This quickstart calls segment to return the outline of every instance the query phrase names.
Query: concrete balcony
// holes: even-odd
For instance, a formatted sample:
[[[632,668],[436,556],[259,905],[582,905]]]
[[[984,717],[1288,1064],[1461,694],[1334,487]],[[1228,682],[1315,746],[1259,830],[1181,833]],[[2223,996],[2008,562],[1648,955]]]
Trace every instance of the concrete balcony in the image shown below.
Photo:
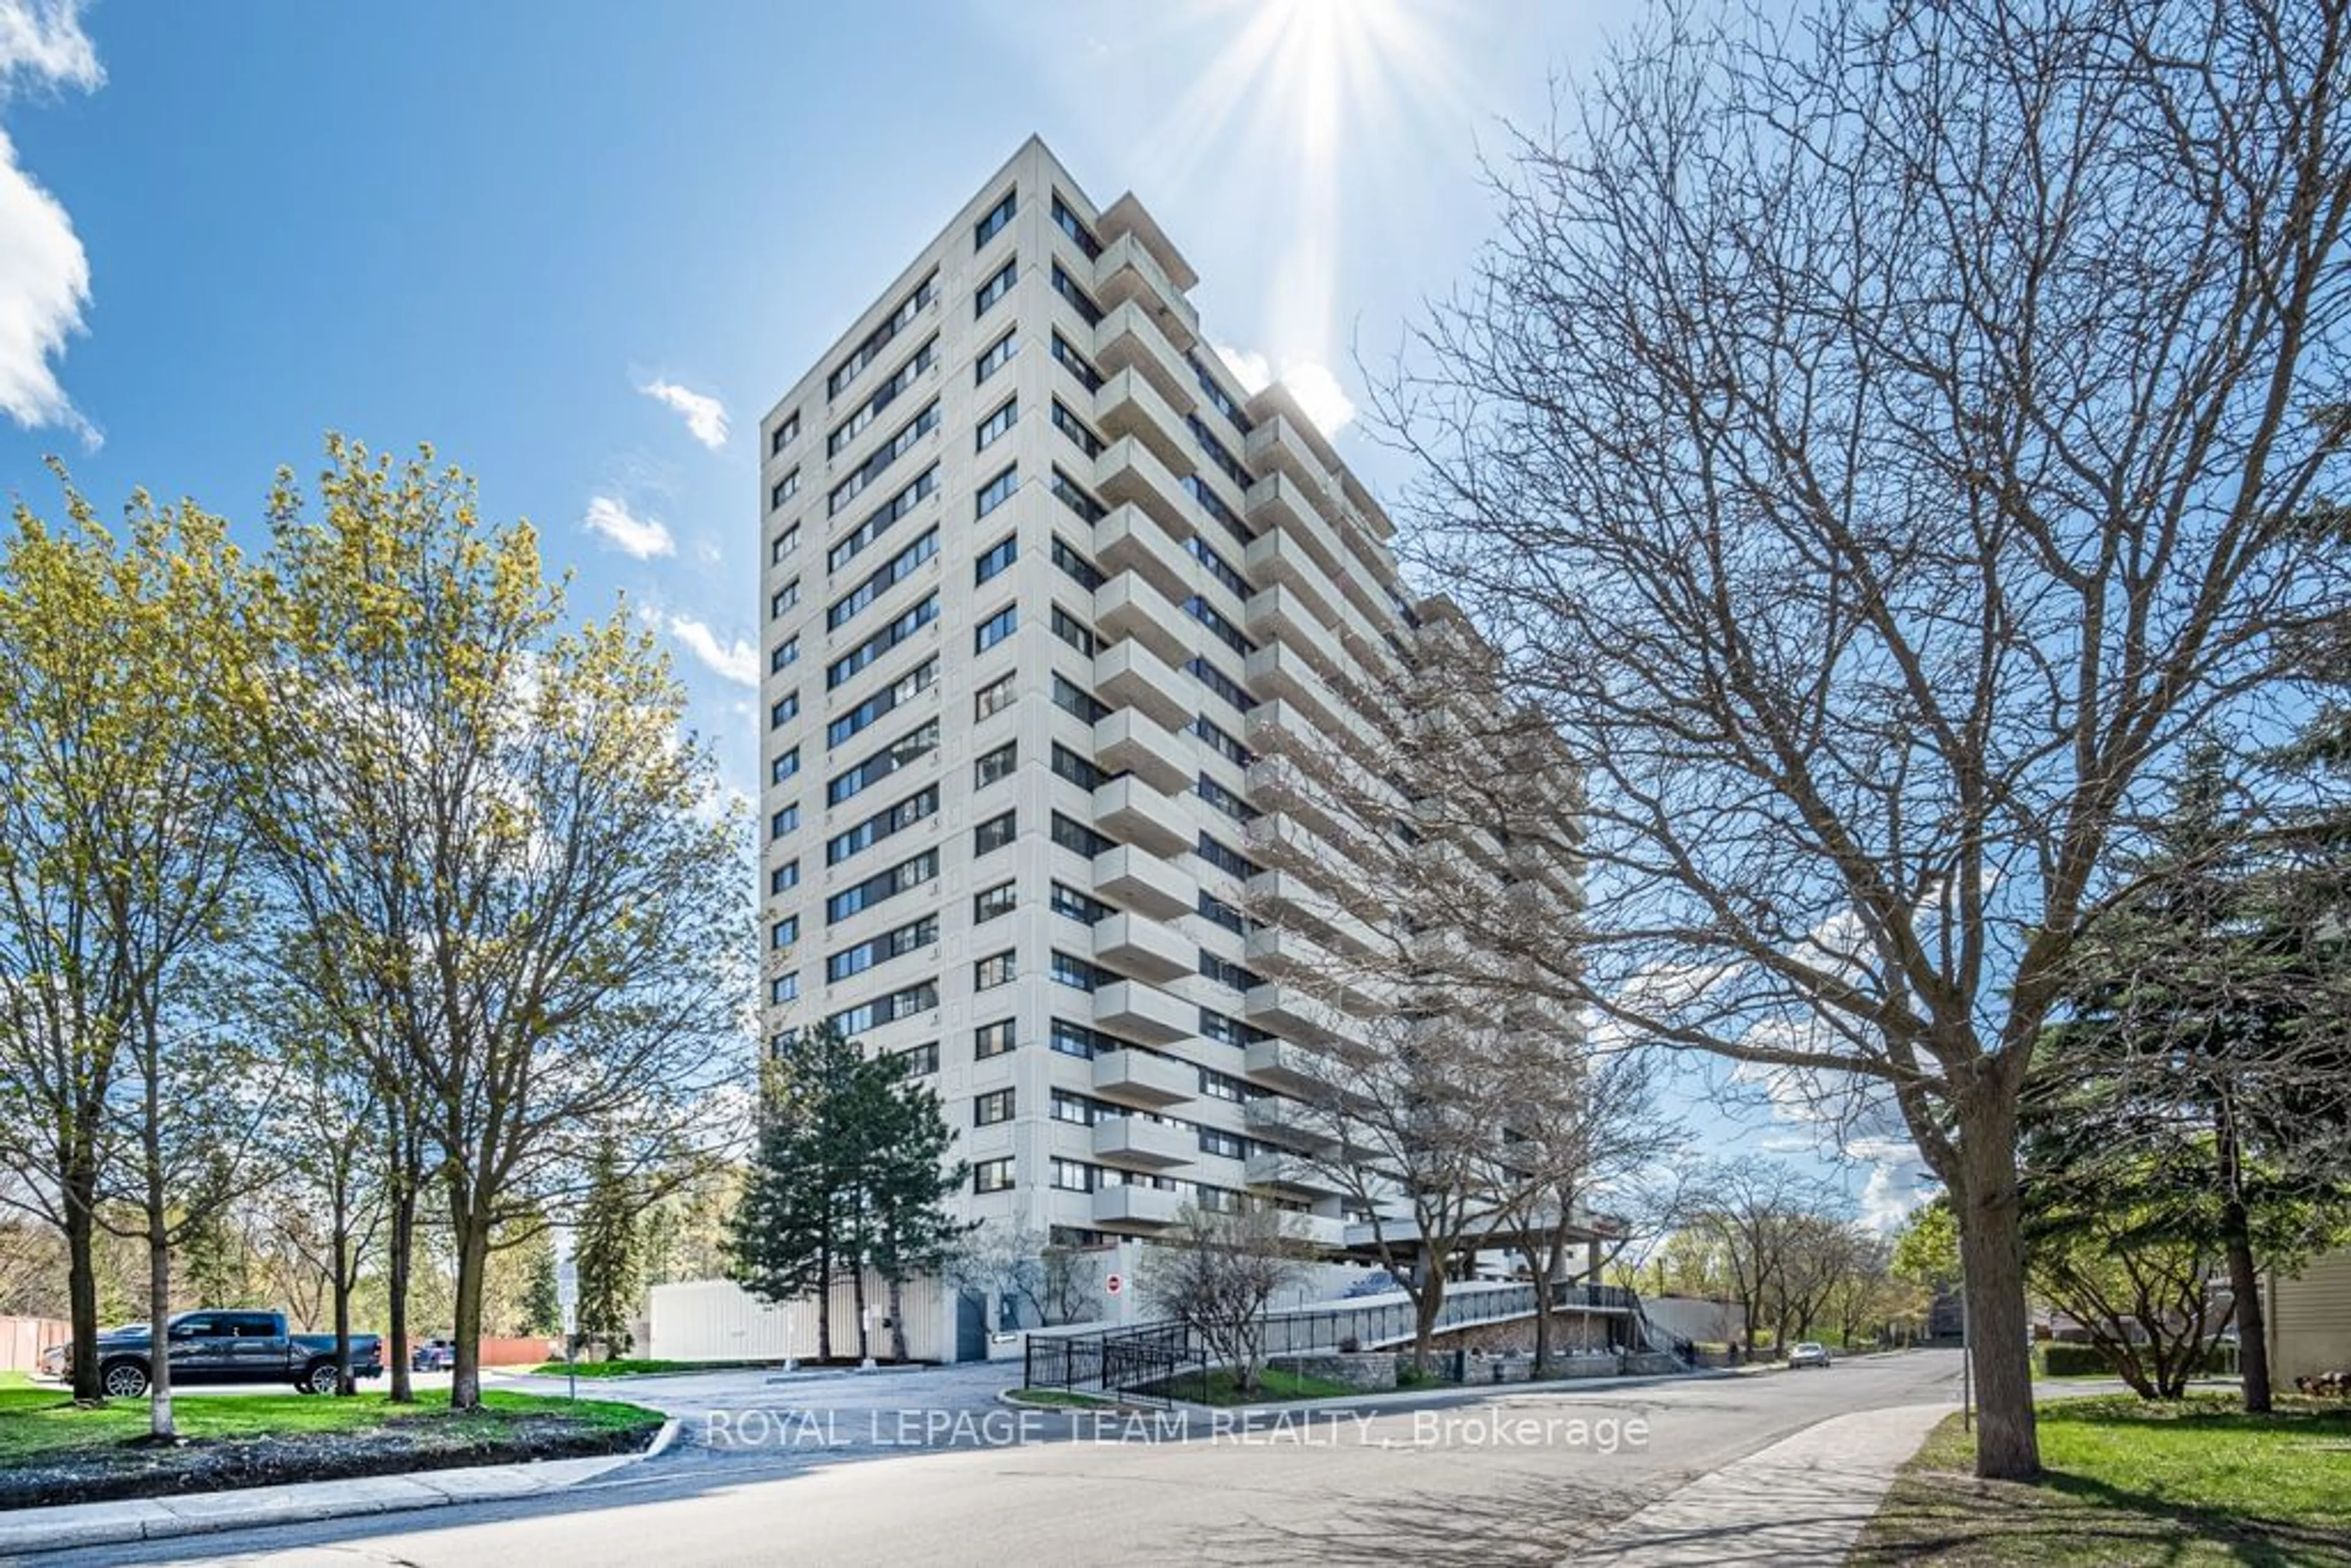
[[[1198,1134],[1190,1129],[1153,1122],[1135,1116],[1121,1116],[1096,1121],[1093,1129],[1093,1152],[1097,1157],[1117,1163],[1159,1168],[1188,1165],[1196,1160],[1200,1153]]]
[[[1160,393],[1164,400],[1181,413],[1196,408],[1196,383],[1179,350],[1171,341],[1169,332],[1152,310],[1139,300],[1127,300],[1109,308],[1095,331],[1092,359],[1105,377],[1133,369],[1144,376]]]
[[[1249,489],[1246,515],[1263,530],[1244,559],[1244,570],[1260,584],[1281,575],[1280,547],[1267,542],[1275,538],[1290,538],[1313,560],[1322,583],[1319,588],[1301,572],[1295,579],[1317,597],[1349,603],[1368,626],[1385,625],[1395,616],[1366,570],[1341,539],[1338,528],[1291,477],[1277,471],[1263,476]]]
[[[1246,994],[1244,1019],[1258,1028],[1282,1032],[1298,1040],[1322,1044],[1335,1044],[1350,1039],[1353,1034],[1343,1015],[1328,1002],[1311,995],[1293,983],[1270,982],[1250,988]],[[1277,1081],[1268,1079],[1276,1087],[1281,1086]]]
[[[1297,1195],[1317,1197],[1341,1196],[1348,1190],[1311,1161],[1289,1153],[1270,1153],[1249,1155],[1245,1167],[1245,1181],[1251,1186],[1279,1187]]]
[[[1186,638],[1185,630],[1198,625],[1157,585],[1146,576],[1123,570],[1109,578],[1093,596],[1093,622],[1098,632],[1106,637],[1140,642],[1170,665],[1179,665],[1190,655],[1196,638]]]
[[[1285,413],[1260,414],[1245,443],[1243,457],[1257,474],[1278,473],[1289,477],[1310,494],[1336,518],[1343,518],[1348,507],[1343,489],[1332,466],[1315,448],[1314,440]]]
[[[1196,832],[1188,826],[1188,814],[1176,800],[1131,774],[1107,781],[1092,792],[1094,825],[1113,837],[1164,856],[1178,855],[1196,843]]]
[[[1092,1062],[1092,1085],[1097,1094],[1121,1102],[1155,1107],[1180,1103],[1198,1097],[1198,1069],[1170,1058],[1137,1051],[1119,1050],[1095,1056]]]
[[[1243,680],[1257,695],[1296,704],[1324,730],[1352,732],[1363,744],[1371,745],[1371,730],[1353,706],[1331,689],[1296,647],[1278,643],[1260,647],[1245,661]]]
[[[1292,1213],[1285,1218],[1295,1225],[1301,1238],[1311,1247],[1335,1251],[1346,1247],[1348,1239],[1348,1224],[1343,1217]]]
[[[1280,1143],[1290,1148],[1317,1151],[1333,1147],[1338,1141],[1320,1117],[1296,1100],[1278,1095],[1262,1095],[1249,1100],[1244,1106],[1244,1124],[1249,1134],[1263,1140]]]
[[[1343,839],[1357,830],[1351,814],[1364,809],[1366,801],[1392,792],[1374,788],[1355,794],[1356,780],[1326,780],[1325,774],[1346,764],[1329,755],[1317,759],[1318,773],[1311,774],[1290,757],[1275,755],[1259,758],[1247,771],[1247,782],[1251,801],[1263,811],[1287,813],[1325,838]],[[1343,791],[1351,798],[1339,799]]]
[[[1130,975],[1155,981],[1165,981],[1198,971],[1198,946],[1177,933],[1146,916],[1124,911],[1094,925],[1094,956],[1096,961]]]
[[[1148,1043],[1169,1043],[1196,1036],[1199,1009],[1143,982],[1128,979],[1103,986],[1094,993],[1094,1024],[1109,1032]]]
[[[1158,1228],[1174,1223],[1185,1202],[1178,1193],[1155,1187],[1122,1185],[1099,1188],[1093,1195],[1093,1217],[1097,1227],[1123,1228]]]
[[[1172,531],[1164,522],[1131,503],[1116,507],[1094,527],[1092,540],[1092,557],[1106,574],[1135,573],[1145,580],[1172,603],[1190,595],[1203,570],[1180,540],[1191,533],[1187,526]]]
[[[1189,465],[1184,437],[1187,431],[1183,418],[1162,393],[1157,383],[1132,366],[1111,376],[1093,396],[1094,421],[1109,441],[1131,436],[1142,441],[1161,462],[1176,470]]]
[[[1393,952],[1394,944],[1383,938],[1376,928],[1290,871],[1276,869],[1260,873],[1246,885],[1253,913],[1259,918],[1309,930],[1338,949],[1361,956]]]
[[[1294,1093],[1317,1093],[1330,1087],[1335,1065],[1320,1052],[1286,1040],[1259,1040],[1246,1048],[1243,1071],[1254,1082]],[[1301,1107],[1291,1107],[1292,1119],[1305,1118],[1312,1124]],[[1280,988],[1272,986],[1258,987],[1250,995]],[[1251,1102],[1252,1109],[1261,1102]]]
[[[1196,777],[1193,744],[1136,709],[1129,706],[1112,713],[1094,725],[1095,760],[1111,773],[1131,772],[1164,792],[1176,793],[1190,786]]]
[[[1188,873],[1165,860],[1127,844],[1094,860],[1092,890],[1134,910],[1163,918],[1174,918],[1197,912],[1197,883]]]
[[[1130,638],[1098,653],[1093,663],[1093,685],[1097,695],[1115,706],[1139,709],[1174,730],[1190,722],[1194,710],[1194,685],[1140,642]]]
[[[1183,538],[1190,531],[1189,508],[1196,505],[1169,468],[1151,448],[1131,434],[1112,443],[1095,461],[1096,491],[1107,505],[1134,504],[1147,512],[1173,537]]]
[[[1106,309],[1133,301],[1150,314],[1179,349],[1193,347],[1199,340],[1197,311],[1138,235],[1129,233],[1105,246],[1095,265],[1093,293]]]

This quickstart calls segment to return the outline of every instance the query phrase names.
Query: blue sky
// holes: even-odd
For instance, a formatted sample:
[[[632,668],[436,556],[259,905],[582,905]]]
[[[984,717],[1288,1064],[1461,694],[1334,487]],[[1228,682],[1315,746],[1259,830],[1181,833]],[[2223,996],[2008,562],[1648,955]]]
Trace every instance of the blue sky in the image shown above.
[[[769,404],[1029,133],[1041,133],[1098,202],[1136,190],[1197,268],[1205,325],[1255,373],[1282,372],[1333,411],[1363,397],[1353,353],[1380,361],[1422,302],[1463,277],[1491,223],[1478,157],[1549,113],[1552,74],[1573,75],[1634,12],[1628,0],[1171,0],[1162,5],[995,3],[822,6],[696,0],[677,4],[155,4],[0,0],[0,484],[46,512],[56,498],[39,459],[56,452],[104,507],[140,486],[250,520],[279,464],[310,472],[329,427],[392,451],[426,440],[478,476],[490,515],[532,518],[551,567],[576,573],[575,604],[601,614],[620,591],[657,616],[737,788],[756,779],[757,422]],[[1348,427],[1338,445],[1376,487],[1397,477],[1394,459]]]

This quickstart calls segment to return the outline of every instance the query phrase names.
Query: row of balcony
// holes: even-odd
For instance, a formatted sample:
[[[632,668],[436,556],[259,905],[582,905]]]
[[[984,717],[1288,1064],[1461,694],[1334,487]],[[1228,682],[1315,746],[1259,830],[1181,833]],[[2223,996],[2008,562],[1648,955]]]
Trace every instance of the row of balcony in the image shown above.
[[[1153,1230],[1174,1224],[1187,1200],[1181,1193],[1148,1186],[1123,1185],[1100,1188],[1092,1194],[1092,1216],[1096,1226],[1114,1229]],[[1293,1213],[1286,1218],[1303,1238],[1316,1247],[1335,1249],[1344,1245],[1347,1237],[1345,1220],[1335,1217]]]

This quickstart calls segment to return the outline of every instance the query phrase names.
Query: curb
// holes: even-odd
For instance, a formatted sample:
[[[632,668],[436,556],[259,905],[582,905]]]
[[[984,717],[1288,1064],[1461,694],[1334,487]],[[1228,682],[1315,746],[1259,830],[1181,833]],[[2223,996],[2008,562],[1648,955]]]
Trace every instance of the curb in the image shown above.
[[[539,1496],[567,1490],[659,1455],[674,1439],[681,1424],[674,1416],[666,1421],[648,1448],[639,1453],[412,1471],[404,1474],[187,1493],[172,1496],[0,1511],[0,1561],[23,1553],[163,1540],[298,1522],[311,1522]]]

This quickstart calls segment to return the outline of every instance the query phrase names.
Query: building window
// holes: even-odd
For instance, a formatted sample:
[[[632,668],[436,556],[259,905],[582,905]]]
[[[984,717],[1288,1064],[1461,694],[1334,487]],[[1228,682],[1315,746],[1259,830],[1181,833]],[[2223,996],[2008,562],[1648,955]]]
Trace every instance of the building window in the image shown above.
[[[895,866],[874,874],[827,899],[827,925],[836,924],[936,877],[938,867],[936,851],[925,851]]]
[[[1076,1124],[1092,1125],[1097,1118],[1097,1103],[1083,1096],[1055,1088],[1051,1093],[1050,1115],[1055,1120]]]
[[[1208,1008],[1203,1007],[1199,1009],[1199,1031],[1203,1037],[1241,1049],[1271,1038],[1266,1032]]]
[[[984,316],[989,308],[1011,291],[1017,280],[1018,265],[1017,258],[1008,258],[999,270],[992,276],[974,294],[974,318]]]
[[[798,547],[800,539],[800,530],[798,524],[785,529],[771,541],[771,565],[782,563]]]
[[[1089,961],[1065,952],[1055,950],[1051,953],[1050,976],[1056,983],[1089,992],[1093,991],[1108,981],[1105,973]]]
[[[777,481],[771,487],[770,497],[770,509],[779,507],[796,494],[799,485],[799,470],[796,468]]]
[[[1008,742],[975,759],[975,789],[983,788],[1012,774],[1017,765],[1017,742]]]
[[[996,476],[977,493],[977,517],[984,517],[1011,497],[1018,486],[1017,465],[1008,466]]]
[[[1055,361],[1064,365],[1091,392],[1098,392],[1103,383],[1103,379],[1097,369],[1081,353],[1070,344],[1058,330],[1053,330],[1050,340],[1050,350]]]
[[[1018,694],[1016,688],[1017,676],[1017,673],[1005,674],[975,693],[975,721],[983,720],[1009,706],[1016,701]]]
[[[1203,656],[1196,656],[1186,661],[1184,668],[1209,690],[1239,710],[1246,712],[1256,706],[1258,699]]]
[[[1194,594],[1185,601],[1183,609],[1204,625],[1230,649],[1245,657],[1256,652],[1257,645],[1234,624],[1199,595]]]
[[[770,877],[770,895],[778,895],[797,886],[799,880],[799,860],[795,859],[771,869]]]
[[[837,983],[889,960],[936,944],[939,926],[935,916],[927,916],[831,955],[827,959],[827,980]]]
[[[977,825],[974,830],[974,857],[982,856],[1010,844],[1017,835],[1016,811],[1008,811]]]
[[[794,411],[777,425],[771,434],[770,452],[771,456],[778,454],[797,437],[800,423],[799,411]]]
[[[903,455],[940,423],[940,405],[935,398],[893,434],[890,441],[875,450],[866,461],[834,486],[829,496],[828,516],[834,516],[881,476],[899,456]]]
[[[1238,740],[1212,722],[1206,714],[1197,715],[1191,727],[1196,736],[1235,764],[1245,768],[1254,762],[1254,753]]]
[[[776,977],[770,983],[770,1005],[783,1005],[798,999],[799,992],[798,972]]]
[[[1097,591],[1106,580],[1101,570],[1088,559],[1056,535],[1051,540],[1051,559],[1053,563],[1089,591]]]
[[[1112,711],[1090,693],[1057,672],[1053,675],[1052,698],[1055,704],[1091,725],[1098,723]]]
[[[1104,442],[1057,398],[1052,401],[1050,413],[1051,423],[1091,457],[1098,456],[1104,447]]]
[[[1054,290],[1070,303],[1079,315],[1090,326],[1098,325],[1102,314],[1098,305],[1056,261],[1051,267],[1051,280]]]
[[[1018,536],[1008,535],[977,559],[975,568],[975,584],[985,583],[1011,565],[1018,557]]]
[[[980,1195],[1011,1191],[1015,1185],[1013,1159],[1008,1157],[979,1162],[973,1166],[974,1192]]]
[[[772,923],[770,932],[770,949],[781,949],[795,945],[799,936],[799,918],[795,915],[783,918]]]
[[[975,631],[975,653],[983,653],[1013,633],[1018,625],[1017,604],[1009,604],[980,623]]]
[[[1238,1159],[1246,1157],[1246,1141],[1236,1134],[1205,1126],[1197,1128],[1200,1147],[1203,1153]]]
[[[1092,859],[1117,847],[1116,841],[1059,812],[1052,815],[1051,836],[1055,844]]]
[[[976,361],[975,384],[984,383],[992,374],[1012,360],[1018,352],[1018,325],[1008,329]]]
[[[973,922],[976,925],[1012,913],[1016,904],[1016,884],[1010,881],[982,891],[975,895]]]
[[[1199,1070],[1199,1083],[1201,1093],[1206,1097],[1220,1099],[1238,1103],[1245,1103],[1249,1097],[1246,1087],[1240,1080],[1202,1066]]]
[[[1196,851],[1200,859],[1230,875],[1245,879],[1258,874],[1261,868],[1256,863],[1203,831],[1198,835]]]
[[[1261,983],[1260,977],[1242,966],[1214,954],[1204,948],[1198,952],[1198,970],[1203,977],[1236,991],[1246,992]]]
[[[1259,813],[1238,795],[1212,778],[1205,771],[1197,776],[1195,789],[1198,796],[1223,813],[1245,823],[1254,820]]]
[[[936,489],[938,467],[934,464],[828,550],[828,571],[837,571]]]
[[[1225,559],[1223,556],[1196,534],[1187,538],[1186,550],[1207,569],[1212,576],[1238,598],[1246,600],[1251,595],[1252,590],[1245,578]]]
[[[934,1075],[939,1069],[939,1041],[931,1041],[896,1052],[898,1059],[905,1064],[904,1072],[908,1078]]]
[[[1238,909],[1202,889],[1197,894],[1196,911],[1202,917],[1237,935],[1247,936],[1249,924]]]
[[[1107,514],[1107,507],[1056,467],[1052,471],[1049,486],[1053,494],[1091,526]]]
[[[796,775],[799,768],[799,750],[795,747],[776,757],[771,764],[771,784],[781,784]]]
[[[1058,638],[1090,658],[1097,653],[1097,641],[1092,629],[1055,603],[1050,612],[1050,629]]]
[[[1014,1115],[1015,1090],[1008,1087],[976,1096],[974,1103],[974,1125],[987,1125],[1010,1121]]]
[[[832,779],[828,785],[828,805],[839,805],[872,785],[909,766],[937,748],[939,741],[939,722],[935,717],[914,728]]]
[[[770,597],[769,620],[779,619],[797,603],[798,585],[796,581],[778,590]]]
[[[1010,949],[978,959],[974,966],[974,990],[978,991],[992,989],[1011,983],[1016,974],[1015,953]]]
[[[1095,1191],[1096,1167],[1081,1162],[1055,1157],[1051,1163],[1051,1184],[1056,1189],[1082,1192]]]
[[[848,713],[832,721],[828,727],[828,747],[837,747],[930,685],[935,679],[939,662],[935,657],[925,661],[888,687],[870,696]]]
[[[771,653],[771,673],[778,673],[796,663],[799,657],[799,638],[795,636],[776,646]]]
[[[1015,1020],[1007,1019],[978,1027],[974,1033],[975,1059],[985,1059],[1009,1052],[1015,1048]]]
[[[937,813],[939,800],[937,786],[932,785],[868,818],[844,832],[835,835],[827,841],[827,865],[838,864],[875,843]]]
[[[1056,741],[1051,747],[1050,761],[1052,772],[1089,791],[1099,788],[1109,778],[1096,763]]]
[[[891,316],[873,329],[847,361],[836,367],[828,379],[827,398],[837,398],[863,370],[874,362],[897,333],[905,330],[937,297],[937,275],[934,271],[896,308]]]
[[[1056,1017],[1051,1020],[1049,1043],[1054,1051],[1082,1059],[1091,1059],[1104,1051],[1118,1049],[1118,1044],[1085,1027]]]
[[[924,981],[833,1014],[826,1021],[843,1036],[852,1038],[876,1027],[936,1009],[938,1004],[937,988],[934,982]]]
[[[1051,883],[1050,906],[1055,913],[1091,926],[1099,923],[1115,913],[1110,906],[1074,888],[1057,881]]]
[[[939,529],[934,526],[887,562],[877,568],[850,591],[827,607],[827,630],[837,630],[871,605],[892,588],[911,577],[922,563],[932,558],[938,549]]]
[[[934,592],[827,667],[827,689],[835,689],[927,624],[938,615],[938,596]]]
[[[1068,235],[1090,259],[1098,259],[1101,253],[1101,245],[1091,230],[1066,204],[1058,192],[1052,196],[1051,215],[1053,223]]]
[[[780,808],[771,817],[770,840],[782,838],[797,829],[799,820],[799,810],[797,803]]]
[[[936,361],[938,338],[932,337],[862,404],[852,416],[832,431],[828,439],[827,456],[837,456],[881,416],[896,398],[912,387]]]
[[[975,250],[979,249],[1009,224],[1017,209],[1017,190],[1008,193],[977,224],[975,231]]]
[[[977,429],[975,450],[983,450],[1008,433],[1018,421],[1018,397],[1008,399],[987,416]]]

